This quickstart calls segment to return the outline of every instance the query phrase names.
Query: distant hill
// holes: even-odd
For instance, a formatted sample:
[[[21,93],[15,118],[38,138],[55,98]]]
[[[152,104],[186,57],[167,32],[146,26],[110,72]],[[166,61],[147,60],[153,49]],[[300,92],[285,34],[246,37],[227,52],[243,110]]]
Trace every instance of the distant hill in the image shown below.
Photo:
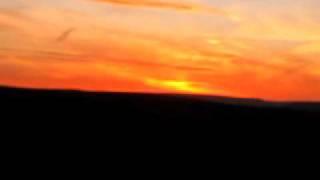
[[[234,130],[253,128],[257,130],[280,127],[298,127],[307,124],[320,122],[320,103],[311,103],[285,102],[281,103],[267,102],[256,99],[243,99],[209,96],[181,95],[171,94],[115,93],[89,92],[54,90],[28,89],[4,87],[0,87],[0,102],[3,118],[7,122],[15,122],[22,126],[41,126],[49,128],[73,127],[81,129],[89,127],[94,128],[108,128],[112,127],[130,129],[176,128],[193,130],[198,129],[225,130],[230,128]]]

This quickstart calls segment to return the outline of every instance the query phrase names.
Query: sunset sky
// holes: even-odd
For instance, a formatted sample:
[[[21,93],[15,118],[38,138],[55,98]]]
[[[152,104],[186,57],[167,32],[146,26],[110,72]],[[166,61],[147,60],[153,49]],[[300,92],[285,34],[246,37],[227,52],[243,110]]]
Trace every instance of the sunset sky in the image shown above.
[[[320,0],[314,0],[9,0],[0,0],[0,85],[6,85],[24,87],[89,90],[98,91],[144,92],[169,93],[187,93],[260,98],[271,100],[287,100],[320,101]]]

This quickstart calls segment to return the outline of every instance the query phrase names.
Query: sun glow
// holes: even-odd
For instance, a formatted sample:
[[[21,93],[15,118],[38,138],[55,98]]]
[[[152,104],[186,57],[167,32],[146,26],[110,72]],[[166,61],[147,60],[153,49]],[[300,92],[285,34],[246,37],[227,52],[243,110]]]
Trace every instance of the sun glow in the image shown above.
[[[208,90],[204,88],[200,87],[197,87],[194,83],[186,81],[178,80],[161,80],[151,79],[147,79],[146,82],[147,83],[151,85],[161,87],[166,89],[170,89],[176,91],[194,93],[203,93],[208,92]]]
[[[212,39],[214,38],[208,40],[209,45],[210,44],[213,45],[217,45],[221,44],[221,41],[217,39]]]

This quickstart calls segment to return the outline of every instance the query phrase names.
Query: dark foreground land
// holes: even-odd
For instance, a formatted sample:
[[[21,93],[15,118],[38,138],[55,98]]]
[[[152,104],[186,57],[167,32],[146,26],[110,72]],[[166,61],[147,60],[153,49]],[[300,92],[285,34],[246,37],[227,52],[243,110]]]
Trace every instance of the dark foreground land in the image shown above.
[[[277,165],[277,161],[286,156],[287,160],[281,161],[296,165],[297,154],[301,154],[306,159],[315,159],[313,155],[308,156],[312,150],[318,154],[317,149],[320,125],[320,103],[273,103],[250,99],[243,99],[182,95],[162,95],[118,93],[95,93],[74,91],[41,90],[0,87],[0,131],[2,135],[2,147],[8,151],[3,155],[10,158],[11,163],[19,164],[11,158],[23,159],[27,158],[25,167],[29,167],[36,156],[40,160],[39,165],[46,169],[45,163],[56,162],[58,166],[66,166],[67,172],[72,167],[69,162],[79,166],[85,166],[102,168],[102,164],[109,163],[112,158],[111,165],[116,164],[127,165],[131,168],[137,166],[143,157],[147,165],[160,162],[170,166],[172,160],[188,165],[200,165],[201,163],[190,163],[190,156],[199,161],[206,161],[205,165],[213,163],[224,168],[230,165],[237,168],[242,167],[248,162],[248,157],[253,158],[248,163],[256,166],[258,162],[265,164]],[[282,171],[284,165],[280,163],[278,169]],[[173,163],[173,169],[178,168],[177,164]],[[252,168],[247,168],[248,172],[253,173]],[[306,149],[302,154],[301,149]],[[256,169],[262,169],[258,165]]]
[[[10,88],[2,87],[0,91],[0,126],[2,137],[2,147],[7,151],[2,155],[9,158],[11,163],[33,168],[32,163],[38,164],[45,169],[50,169],[46,164],[64,168],[68,172],[76,166],[75,174],[79,174],[78,166],[82,167],[103,170],[109,169],[106,165],[118,168],[124,166],[140,168],[139,163],[145,163],[150,168],[154,168],[153,164],[163,164],[165,168],[171,165],[175,172],[181,164],[185,166],[208,166],[212,172],[211,164],[223,168],[231,166],[237,168],[244,168],[251,173],[260,172],[244,164],[251,164],[260,171],[265,168],[258,163],[273,167],[279,164],[279,171],[283,171],[284,163],[295,165],[299,154],[305,159],[315,159],[313,155],[308,156],[312,150],[317,152],[320,112],[320,105],[316,103],[273,103],[250,99],[237,99],[218,97],[190,96],[186,95],[164,95],[113,93],[96,93],[73,91],[39,90]],[[224,175],[238,174],[228,169],[227,173],[223,171]],[[268,167],[262,175],[270,173]],[[139,169],[144,173],[149,171],[144,168]],[[36,167],[36,172],[45,172]],[[11,158],[22,160],[23,164]],[[198,160],[202,163],[191,163]],[[55,174],[57,170],[53,168],[55,172],[47,174]],[[305,149],[303,154],[299,149]]]
[[[0,103],[2,118],[2,122],[16,123],[16,126],[21,128],[28,127],[40,127],[40,129],[49,129],[58,131],[62,128],[66,128],[72,130],[86,131],[105,130],[149,130],[182,129],[187,131],[200,130],[234,130],[243,131],[251,129],[258,131],[262,130],[267,131],[280,128],[295,130],[308,126],[315,128],[320,124],[320,103],[274,103],[251,99],[238,99],[219,97],[180,95],[150,94],[118,93],[100,93],[73,91],[47,90],[23,89],[16,88],[0,87]]]

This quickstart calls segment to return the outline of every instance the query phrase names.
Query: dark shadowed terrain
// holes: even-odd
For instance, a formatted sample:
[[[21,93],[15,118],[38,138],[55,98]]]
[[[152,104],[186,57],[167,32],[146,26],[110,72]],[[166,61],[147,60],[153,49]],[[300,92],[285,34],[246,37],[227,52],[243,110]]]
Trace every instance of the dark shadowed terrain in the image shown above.
[[[251,99],[239,99],[219,97],[183,95],[149,94],[119,93],[101,93],[74,91],[48,90],[22,89],[16,88],[0,87],[0,100],[2,115],[2,122],[8,122],[12,125],[15,124],[17,128],[28,129],[48,130],[57,132],[66,130],[86,132],[106,132],[110,130],[117,131],[135,131],[146,130],[151,131],[156,130],[160,131],[179,130],[195,132],[210,131],[244,132],[248,131],[265,132],[284,130],[297,131],[301,131],[301,128],[311,127],[316,128],[320,121],[320,103],[279,103],[265,102],[261,100]]]
[[[118,159],[134,158],[133,163],[140,162],[142,157],[149,159],[149,154],[165,161],[177,156],[181,158],[181,162],[188,161],[191,154],[206,160],[209,156],[221,159],[221,162],[228,164],[225,158],[243,158],[239,163],[247,162],[248,155],[255,159],[258,155],[266,160],[285,155],[292,161],[296,154],[287,155],[291,150],[307,148],[311,150],[317,145],[320,120],[320,103],[273,103],[252,99],[238,99],[219,97],[181,95],[117,93],[100,93],[71,91],[23,89],[0,87],[0,107],[1,129],[8,153],[13,153],[15,157],[26,157],[31,158],[26,163],[33,162],[35,157],[51,157],[52,161],[63,162],[70,157],[75,164],[85,161],[84,156],[91,157],[97,161],[104,157],[108,158],[103,163],[108,162],[113,157],[117,163],[124,163]],[[291,147],[282,151],[278,149],[287,146]]]

